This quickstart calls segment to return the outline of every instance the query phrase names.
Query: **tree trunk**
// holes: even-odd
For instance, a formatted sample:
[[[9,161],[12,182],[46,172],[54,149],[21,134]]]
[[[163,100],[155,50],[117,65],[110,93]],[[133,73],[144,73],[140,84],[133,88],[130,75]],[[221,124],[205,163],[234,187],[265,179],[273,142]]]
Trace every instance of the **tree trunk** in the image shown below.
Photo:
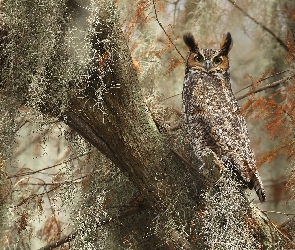
[[[203,168],[208,171],[198,171],[190,166],[185,166],[180,156],[176,154],[156,126],[141,94],[139,83],[125,38],[119,29],[119,25],[114,19],[103,16],[100,21],[98,37],[93,37],[93,47],[97,49],[100,55],[104,55],[107,51],[113,59],[110,65],[112,69],[108,76],[104,78],[106,86],[111,86],[114,82],[119,88],[109,88],[103,99],[104,112],[102,112],[94,108],[96,100],[79,98],[71,99],[70,110],[67,114],[65,122],[69,125],[100,150],[120,168],[137,188],[146,201],[144,205],[150,209],[154,215],[158,214],[162,217],[160,220],[164,230],[158,236],[160,241],[148,244],[146,249],[158,246],[189,249],[204,249],[209,246],[208,237],[214,242],[213,234],[209,231],[204,238],[193,238],[197,235],[206,233],[198,231],[203,227],[202,217],[196,222],[198,212],[203,212],[207,208],[206,199],[199,194],[209,190],[213,196],[220,192],[220,188],[215,182],[220,176],[212,154],[205,156],[203,160],[206,164]],[[242,210],[246,211],[243,215],[235,216],[241,211],[236,211],[236,215],[232,214],[232,221],[247,219],[252,222],[246,224],[240,222],[240,225],[255,229],[251,240],[256,240],[260,242],[252,242],[254,247],[275,246],[279,238],[275,230],[267,221],[264,215],[249,202],[243,193],[239,193],[239,203]],[[112,47],[117,48],[110,52],[102,46],[97,47],[98,42],[107,38],[111,40]],[[221,200],[221,203],[212,205],[211,209],[218,205],[231,204],[231,200],[225,201]],[[113,29],[115,36],[107,37],[109,29]],[[220,227],[220,224],[211,224],[212,227]],[[239,182],[231,184],[240,188]],[[103,23],[102,20],[112,20],[108,23]],[[227,244],[234,246],[234,241]],[[191,226],[193,222],[200,225]],[[220,214],[217,220],[223,219]],[[171,226],[164,225],[169,222]],[[214,249],[219,249],[217,244]],[[224,211],[230,213],[233,211]],[[239,221],[235,222],[239,225]]]

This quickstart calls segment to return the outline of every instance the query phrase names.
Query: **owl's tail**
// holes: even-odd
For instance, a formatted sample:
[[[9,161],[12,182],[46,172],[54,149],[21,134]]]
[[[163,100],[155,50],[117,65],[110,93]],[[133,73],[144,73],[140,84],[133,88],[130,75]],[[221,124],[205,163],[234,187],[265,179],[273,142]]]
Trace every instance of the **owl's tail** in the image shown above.
[[[258,172],[256,170],[253,175],[249,184],[249,188],[252,189],[254,186],[254,189],[259,198],[260,202],[264,202],[266,200],[266,196],[264,188],[260,177]]]

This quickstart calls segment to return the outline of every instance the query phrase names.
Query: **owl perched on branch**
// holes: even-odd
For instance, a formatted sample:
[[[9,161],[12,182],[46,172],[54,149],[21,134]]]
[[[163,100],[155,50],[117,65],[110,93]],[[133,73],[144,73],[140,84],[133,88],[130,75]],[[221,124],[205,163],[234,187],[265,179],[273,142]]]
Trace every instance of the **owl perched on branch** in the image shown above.
[[[228,54],[232,46],[232,39],[230,33],[227,33],[224,40],[220,43],[220,49],[200,49],[194,37],[191,33],[186,33],[183,37],[185,44],[189,47],[189,52],[186,59],[185,76],[183,88],[183,100],[184,122],[188,135],[190,141],[196,155],[200,157],[205,148],[211,149],[224,164],[229,161],[231,166],[234,166],[234,170],[248,186],[250,189],[254,188],[261,202],[264,202],[266,198],[264,189],[258,172],[256,168],[256,163],[254,154],[250,147],[250,143],[245,119],[240,113],[240,108],[233,94],[230,83],[229,64]]]

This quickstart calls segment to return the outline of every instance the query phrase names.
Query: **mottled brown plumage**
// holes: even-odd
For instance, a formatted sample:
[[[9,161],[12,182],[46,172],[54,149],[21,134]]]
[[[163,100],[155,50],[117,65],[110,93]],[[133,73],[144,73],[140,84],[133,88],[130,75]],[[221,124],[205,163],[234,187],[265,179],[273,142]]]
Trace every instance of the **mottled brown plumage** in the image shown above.
[[[228,54],[232,45],[232,39],[229,32],[220,45],[220,49],[200,49],[192,34],[188,33],[183,36],[184,41],[189,48],[189,52],[186,61],[185,76],[183,90],[183,100],[184,122],[188,135],[190,141],[197,156],[201,156],[204,149],[209,148],[216,154],[223,163],[230,162],[243,181],[247,184],[250,189],[254,188],[261,202],[265,201],[265,192],[258,172],[256,168],[256,163],[254,154],[250,146],[249,136],[245,119],[240,113],[240,108],[233,94],[230,83],[229,66]]]

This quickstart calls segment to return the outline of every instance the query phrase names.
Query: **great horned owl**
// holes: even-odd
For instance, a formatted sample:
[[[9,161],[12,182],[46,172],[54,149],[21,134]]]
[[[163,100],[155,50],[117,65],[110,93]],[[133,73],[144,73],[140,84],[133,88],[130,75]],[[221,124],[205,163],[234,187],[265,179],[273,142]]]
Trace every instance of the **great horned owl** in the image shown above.
[[[254,188],[261,202],[265,201],[266,198],[264,189],[258,172],[256,168],[256,163],[254,154],[250,147],[250,143],[245,119],[240,113],[240,108],[233,94],[230,83],[229,64],[228,54],[232,46],[232,39],[230,33],[227,33],[224,40],[220,43],[220,49],[200,49],[192,34],[187,32],[183,37],[185,44],[189,47],[189,52],[186,61],[185,76],[182,96],[183,100],[184,122],[190,142],[196,155],[199,157],[205,148],[210,148],[219,158],[223,162],[229,161],[241,178],[248,186],[250,189]]]

